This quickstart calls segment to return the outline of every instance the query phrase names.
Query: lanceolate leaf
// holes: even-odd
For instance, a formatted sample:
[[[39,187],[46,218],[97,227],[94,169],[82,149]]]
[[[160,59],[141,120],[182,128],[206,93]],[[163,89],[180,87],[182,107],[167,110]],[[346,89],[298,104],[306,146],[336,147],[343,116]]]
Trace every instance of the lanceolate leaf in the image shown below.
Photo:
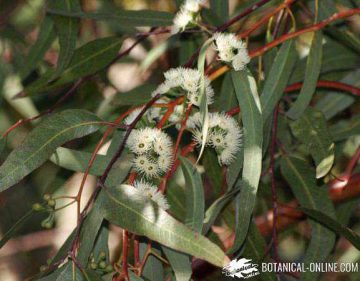
[[[82,137],[97,131],[100,127],[101,120],[93,114],[83,110],[67,110],[54,115],[46,119],[31,132],[20,146],[13,150],[6,160],[0,168],[0,192],[19,182],[23,178],[44,163],[58,147],[70,140]]]
[[[219,0],[211,0],[210,3],[211,8],[216,15],[220,18],[222,22],[225,22],[227,20],[229,13],[229,1],[227,0],[217,1]]]
[[[306,67],[305,78],[302,88],[296,101],[292,106],[288,112],[288,116],[293,119],[298,119],[305,110],[309,104],[311,100],[316,89],[317,81],[321,71],[323,40],[322,32],[319,31],[314,34],[310,48],[310,52],[308,58]]]
[[[266,78],[264,86],[261,97],[260,96],[263,112],[263,119],[266,120],[272,115],[273,111],[281,98],[284,92],[285,87],[286,87],[292,71],[296,61],[296,54],[294,42],[291,40],[282,45],[274,61],[269,74]]]
[[[316,185],[315,173],[306,161],[300,158],[283,155],[281,162],[281,170],[282,174],[290,186],[295,196],[300,203],[301,207],[314,209],[315,210],[321,210],[334,218],[335,214],[334,208],[330,200],[327,190]],[[329,255],[335,243],[335,234],[325,227],[314,221],[310,221],[312,231],[311,240],[305,256],[304,263],[317,262],[323,262]],[[301,275],[301,280],[316,280],[316,276],[320,273],[310,272],[306,272]]]
[[[260,265],[260,263],[265,262],[264,259],[264,254],[266,250],[266,243],[264,239],[258,229],[256,225],[257,224],[252,223],[249,228],[249,233],[247,237],[246,241],[244,245],[244,251],[242,255],[244,257],[253,259],[253,263],[254,262]],[[272,272],[260,272],[259,278],[264,281],[273,281],[277,280],[275,273]],[[261,271],[261,267],[258,269]]]
[[[176,279],[176,281],[188,281],[191,279],[192,271],[191,265],[191,261],[189,256],[185,254],[163,246],[162,249],[166,256],[171,266],[174,271]]]
[[[359,250],[360,250],[360,236],[352,230],[351,229],[340,224],[338,221],[324,213],[324,212],[307,208],[300,208],[300,210],[306,214],[309,217],[315,220],[328,228],[333,231],[337,234],[344,237],[351,243]]]
[[[20,78],[26,78],[29,74],[38,64],[42,59],[45,53],[49,48],[55,39],[56,35],[54,29],[54,23],[51,17],[47,16],[44,19],[39,31],[38,37],[35,43],[31,47],[27,56],[25,60],[25,64],[22,67],[20,71]]]
[[[74,81],[82,77],[93,74],[107,66],[117,55],[123,41],[121,38],[113,37],[106,37],[108,38],[99,39],[92,41],[77,49],[74,54],[69,67],[63,72],[58,80],[50,84],[47,83],[54,73],[54,71],[50,71],[44,74],[45,75],[24,89],[25,94],[30,95],[38,94],[45,91],[49,91]]]
[[[202,232],[205,236],[213,224],[220,213],[229,202],[233,199],[235,195],[239,193],[240,189],[240,186],[237,186],[213,202],[211,206],[206,210]]]
[[[328,174],[332,167],[334,160],[334,144],[328,131],[326,121],[322,113],[318,111],[313,110],[309,108],[304,113],[301,118],[291,124],[292,131],[296,138],[306,145],[309,152],[313,158],[316,164],[316,177],[319,178],[323,177]]]
[[[221,267],[228,262],[228,259],[220,248],[202,235],[192,231],[186,226],[174,219],[165,211],[161,209],[155,204],[151,200],[147,199],[132,186],[122,185],[115,189],[105,189],[101,196],[105,196],[103,205],[104,211],[104,217],[111,222],[129,230],[130,232],[145,236],[166,246],[171,248],[205,260],[217,266]]]
[[[344,120],[340,121],[329,128],[330,133],[334,141],[339,141],[344,140],[352,136],[356,135],[360,135],[360,115],[355,115],[354,117],[349,120],[350,121]]]
[[[64,10],[50,9],[47,11],[52,14],[60,15],[68,17],[92,19],[102,21],[115,21],[119,24],[127,26],[168,26],[172,25],[173,17],[172,13],[158,11],[146,10],[124,10],[116,9],[111,13],[97,12],[93,13],[73,12],[68,12]]]
[[[119,93],[116,94],[114,98],[111,102],[111,104],[115,106],[136,105],[142,105],[147,102],[151,99],[151,93],[156,89],[156,85],[152,84],[145,84],[140,86],[139,86],[127,92]]]
[[[263,131],[262,112],[257,91],[256,83],[250,72],[245,70],[246,71],[232,72],[232,78],[237,97],[242,114],[242,119],[244,131],[244,164],[242,175],[243,186],[239,194],[236,199],[236,203],[238,208],[238,214],[236,226],[236,237],[231,252],[238,250],[240,246],[244,243],[255,204],[257,190],[260,178],[262,163],[262,151]]]
[[[55,15],[53,16],[57,33],[59,38],[60,49],[56,72],[53,77],[54,78],[64,70],[70,63],[75,50],[76,46],[77,35],[79,30],[79,19],[60,16]],[[80,4],[78,0],[50,0],[49,3],[49,7],[53,9],[62,9],[68,12],[79,12],[81,9]]]
[[[188,159],[184,158],[180,158],[182,170],[185,178],[186,184],[185,192],[186,196],[186,216],[185,221],[186,225],[195,231],[200,233],[201,232],[204,216],[205,201],[204,196],[204,191],[201,177],[195,167]]]

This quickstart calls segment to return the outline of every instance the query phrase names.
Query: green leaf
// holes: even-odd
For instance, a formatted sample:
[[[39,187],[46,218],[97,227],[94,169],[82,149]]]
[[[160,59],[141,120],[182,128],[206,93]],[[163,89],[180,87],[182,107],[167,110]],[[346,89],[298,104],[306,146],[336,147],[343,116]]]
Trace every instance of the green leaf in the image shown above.
[[[117,93],[114,98],[111,102],[112,105],[117,106],[137,105],[142,105],[150,101],[152,92],[156,89],[157,86],[153,84],[146,84],[139,86],[127,92],[121,93]]]
[[[20,146],[13,150],[0,168],[0,192],[19,182],[23,178],[44,163],[51,156],[55,149],[68,141],[85,136],[99,130],[101,120],[92,113],[82,110],[66,110],[47,118],[28,134],[25,140]]]
[[[243,257],[253,259],[253,262],[260,264],[265,261],[264,260],[264,254],[266,250],[266,243],[264,239],[258,229],[256,225],[257,224],[251,223],[250,227],[249,228],[249,233],[247,237],[246,241],[244,245],[244,251],[242,254]],[[259,276],[260,279],[264,281],[273,281],[277,280],[276,276],[274,272],[261,272]]]
[[[265,82],[261,97],[260,98],[263,111],[263,120],[266,120],[271,117],[274,110],[276,106],[281,98],[288,83],[291,73],[296,61],[296,55],[295,46],[293,40],[290,40],[282,45],[276,57],[270,70],[269,75],[266,79]]]
[[[123,41],[121,38],[111,37],[99,39],[90,42],[79,48],[75,52],[68,68],[64,71],[59,79],[52,83],[48,84],[49,79],[54,75],[54,71],[52,70],[44,74],[41,78],[34,82],[24,89],[24,93],[27,95],[34,95],[45,91],[49,91],[70,83],[82,77],[91,75],[102,69],[112,62],[117,55]]]
[[[316,166],[316,177],[319,178],[323,177],[328,174],[332,167],[334,162],[334,148],[335,146],[332,140],[327,127],[326,121],[322,113],[318,111],[308,108],[302,116],[297,120],[290,124],[292,131],[296,138],[306,145],[307,149],[311,155],[315,162]]]
[[[355,115],[354,117],[349,120],[350,121],[344,120],[340,121],[329,128],[329,132],[330,132],[333,139],[336,142],[348,139],[350,137],[356,135],[360,135],[360,115]]]
[[[231,73],[226,73],[224,77],[219,95],[218,96],[217,95],[214,103],[214,107],[219,111],[227,111],[237,106],[238,104],[235,92],[233,83],[232,82]]]
[[[355,52],[359,53],[360,51],[360,39],[358,35],[352,32],[348,29],[343,29],[335,27],[329,26],[325,29],[326,34],[330,34],[330,36],[334,38],[334,39],[343,43],[347,46],[354,50]]]
[[[131,186],[122,185],[117,188],[105,189],[102,195],[105,197],[103,205],[104,211],[104,217],[111,222],[117,224],[121,227],[129,230],[130,232],[145,236],[166,246],[171,248],[207,261],[212,264],[221,267],[228,262],[228,259],[219,247],[203,236],[193,231],[189,228],[173,218],[165,211],[160,208],[150,200],[145,198],[141,193]]]
[[[32,210],[31,210],[28,212],[15,223],[11,226],[11,227],[6,233],[2,235],[0,242],[0,249],[13,237],[14,237],[23,225],[34,215],[34,211]]]
[[[227,168],[226,175],[226,182],[228,186],[228,190],[229,190],[233,189],[235,185],[238,181],[240,177],[240,173],[243,167],[244,156],[244,152],[243,147],[242,145],[236,155],[234,162],[230,164]]]
[[[228,19],[229,15],[229,1],[227,0],[217,1],[219,0],[211,0],[210,3],[211,10],[220,18],[222,22],[224,22]]]
[[[201,73],[200,92],[200,114],[202,122],[202,139],[201,146],[197,162],[199,161],[204,151],[207,139],[208,132],[209,126],[209,117],[207,97],[205,91],[206,91],[205,86],[205,69],[206,51],[213,41],[212,37],[205,42],[201,48],[198,59],[198,64],[197,62],[198,69]]]
[[[322,1],[318,1],[319,5],[319,20],[321,21],[326,19],[327,18],[328,18],[337,12],[336,5],[335,1],[333,0],[320,0]]]
[[[281,162],[281,172],[283,176],[289,184],[295,196],[299,202],[301,207],[324,211],[331,216],[335,218],[335,211],[329,196],[327,189],[320,187],[316,185],[315,172],[306,161],[300,158],[287,155],[283,155]],[[321,262],[325,261],[335,244],[335,235],[334,233],[318,223],[311,220],[310,222],[312,230],[311,240],[305,255],[304,263],[307,264],[313,262]],[[301,280],[317,280],[316,276],[320,273],[312,272],[306,272],[301,275]]]
[[[203,227],[202,232],[205,236],[209,230],[222,210],[224,209],[226,205],[230,203],[233,198],[239,193],[240,189],[240,184],[238,184],[238,186],[229,191],[223,195],[213,202],[211,206],[206,210],[205,217],[203,223]]]
[[[162,261],[160,260],[155,256],[151,254],[148,257],[145,264],[142,275],[147,280],[155,280],[164,281],[164,269]],[[140,260],[144,258],[143,257],[145,253],[148,246],[148,241],[144,239],[145,240],[140,242]],[[152,247],[151,251],[155,253],[157,254],[155,255],[161,256],[161,252],[158,250],[159,246],[157,243],[152,243]]]
[[[48,13],[58,15],[69,17],[90,19],[102,21],[115,21],[119,24],[127,26],[137,27],[148,26],[152,27],[159,26],[168,26],[172,25],[173,21],[173,14],[166,12],[157,11],[149,10],[125,10],[115,9],[111,12],[97,12],[93,13],[73,12],[68,12],[63,10],[53,9],[48,9]]]
[[[306,214],[309,217],[320,223],[336,233],[337,235],[345,237],[351,244],[359,250],[360,250],[360,236],[355,232],[349,228],[342,225],[336,220],[333,218],[320,211],[312,209],[306,208],[300,208],[300,210]]]
[[[162,245],[162,249],[166,256],[175,274],[176,280],[177,281],[187,281],[191,280],[192,273],[191,260],[189,256],[185,254],[169,248]]]
[[[60,49],[56,72],[54,73],[53,78],[59,75],[63,70],[67,68],[70,63],[75,51],[76,45],[77,36],[79,31],[80,23],[79,19],[54,15],[53,17],[57,34],[59,38]],[[81,7],[78,0],[53,0],[48,2],[51,9],[62,9],[68,12],[77,12],[81,11]]]
[[[234,72],[232,72],[232,78],[237,97],[242,114],[242,119],[244,131],[244,163],[246,163],[243,168],[242,177],[243,185],[239,195],[237,195],[236,202],[236,206],[241,209],[236,213],[242,215],[237,217],[236,230],[235,229],[236,235],[234,244],[230,251],[232,253],[239,249],[244,242],[247,234],[249,225],[255,204],[257,191],[261,173],[262,161],[263,122],[261,106],[257,91],[256,83],[249,70]]]
[[[185,224],[195,231],[200,233],[201,232],[204,216],[205,201],[204,196],[204,191],[201,177],[196,168],[188,159],[182,157],[180,158],[182,170],[185,178],[186,183],[186,187],[185,191],[186,195],[186,213]]]
[[[215,151],[208,149],[209,150],[205,150],[203,158],[202,163],[206,172],[206,176],[209,180],[212,192],[212,196],[218,197],[222,192],[223,179],[222,172],[222,168],[219,164],[217,156]]]
[[[322,52],[323,38],[322,33],[323,32],[319,31],[314,34],[310,48],[310,52],[307,61],[306,69],[305,74],[305,79],[299,95],[296,101],[287,113],[290,118],[294,119],[298,119],[308,106],[314,94],[316,89],[317,81],[319,77],[321,69],[322,57]]]
[[[45,53],[49,48],[55,39],[56,35],[54,29],[54,23],[50,16],[46,16],[43,21],[40,27],[39,33],[36,41],[31,47],[27,56],[24,64],[20,70],[20,78],[26,78],[30,73],[38,64],[42,59]]]
[[[84,280],[83,276],[79,269],[77,268],[73,262],[69,261],[63,266],[59,268],[54,272],[47,276],[40,279],[38,280],[41,281],[65,281],[63,280],[70,281],[80,281]]]
[[[101,275],[100,277],[94,270],[87,269],[84,269],[83,271],[84,279],[87,281],[102,281]]]

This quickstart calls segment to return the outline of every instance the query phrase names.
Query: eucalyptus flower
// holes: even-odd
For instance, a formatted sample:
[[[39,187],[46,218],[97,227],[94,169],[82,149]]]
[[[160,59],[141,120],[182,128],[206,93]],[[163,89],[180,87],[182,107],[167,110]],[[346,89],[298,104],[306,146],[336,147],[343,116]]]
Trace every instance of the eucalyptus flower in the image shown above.
[[[160,208],[164,210],[168,210],[169,209],[169,205],[166,198],[165,197],[162,193],[158,191],[157,187],[153,185],[142,180],[141,181],[137,181],[134,183],[134,187],[139,191],[139,193],[147,199],[149,199],[156,203]]]
[[[173,144],[171,138],[165,133],[158,129],[147,127],[142,129],[136,129],[131,132],[126,144],[129,149],[135,156],[133,162],[134,169],[141,174],[149,178],[161,176],[169,170],[172,164],[172,148]]]
[[[208,132],[206,138],[206,145],[214,148],[218,156],[218,160],[221,165],[227,165],[231,164],[240,148],[242,143],[242,131],[236,120],[230,116],[225,113],[209,113],[209,127]],[[202,142],[203,137],[202,128],[202,121],[199,113],[195,113],[194,115],[190,117],[187,123],[187,128],[192,131],[194,140],[199,146]]]
[[[171,93],[176,94],[185,94],[188,101],[196,106],[200,106],[201,100],[201,88],[202,76],[199,70],[187,68],[179,67],[171,69],[164,73],[165,80],[153,93],[153,97],[157,94],[162,94],[162,95]],[[204,82],[205,92],[207,99],[207,104],[213,104],[214,91],[212,87],[209,79],[205,76]]]
[[[214,36],[216,48],[217,49],[220,60],[227,63],[231,63],[233,68],[237,71],[239,70],[243,70],[250,61],[250,57],[248,53],[247,48],[245,44],[242,40],[237,38],[235,34],[231,33],[215,33]]]

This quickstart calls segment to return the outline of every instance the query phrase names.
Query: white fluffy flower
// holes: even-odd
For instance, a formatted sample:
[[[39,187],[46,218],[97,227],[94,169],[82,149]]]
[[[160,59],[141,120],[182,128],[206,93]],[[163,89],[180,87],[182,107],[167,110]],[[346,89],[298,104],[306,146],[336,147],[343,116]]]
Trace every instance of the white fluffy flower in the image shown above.
[[[235,34],[229,33],[215,33],[214,36],[216,47],[220,60],[225,62],[232,63],[233,68],[237,71],[243,69],[250,62],[250,58],[246,46],[242,40],[236,38]]]
[[[168,171],[172,163],[172,141],[170,137],[159,129],[151,128],[143,128],[145,129],[133,130],[128,139],[126,144],[130,151],[136,155],[133,161],[134,169],[141,174],[142,174],[149,178],[157,177]],[[166,157],[167,161],[164,160]]]
[[[151,184],[144,181],[138,181],[134,183],[134,187],[139,191],[139,193],[147,199],[149,199],[156,203],[159,207],[165,210],[169,209],[169,205],[165,197],[162,193],[158,191],[157,187]]]
[[[173,30],[172,28],[172,33],[175,34],[181,31],[185,30],[185,29],[193,19],[193,14],[191,11],[181,8],[179,12],[175,15],[173,23],[174,23]]]
[[[201,102],[201,95],[200,91],[201,85],[201,74],[198,70],[194,69],[180,67],[171,69],[164,73],[165,81],[154,91],[152,95],[154,96],[157,94],[165,94],[172,89],[178,92],[186,94],[189,102],[197,106],[199,106]],[[210,80],[205,76],[205,92],[207,100],[207,104],[213,103],[214,90],[211,86]]]
[[[213,147],[217,153],[219,162],[222,165],[228,165],[234,160],[235,156],[241,145],[242,132],[236,120],[228,115],[224,113],[209,113],[209,127],[208,134],[206,140],[206,145]],[[203,138],[202,131],[202,122],[200,114],[196,113],[188,119],[187,128],[191,130],[193,134],[193,138],[196,143],[201,144]]]
[[[189,24],[195,19],[200,10],[201,6],[205,1],[203,0],[186,0],[180,8],[179,12],[175,15],[173,23],[174,23],[174,25],[172,31],[173,34],[177,33],[180,31],[184,31]]]

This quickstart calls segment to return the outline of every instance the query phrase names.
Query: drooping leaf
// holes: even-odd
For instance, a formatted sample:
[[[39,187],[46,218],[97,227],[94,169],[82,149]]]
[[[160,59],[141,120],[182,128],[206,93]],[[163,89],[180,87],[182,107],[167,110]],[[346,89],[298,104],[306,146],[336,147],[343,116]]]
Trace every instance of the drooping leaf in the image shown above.
[[[0,249],[14,236],[15,236],[21,227],[34,215],[34,211],[32,210],[31,210],[28,212],[23,216],[15,223],[12,226],[7,232],[2,235],[0,242]]]
[[[186,213],[185,224],[195,231],[200,233],[201,232],[204,216],[205,201],[204,196],[204,191],[201,177],[196,168],[188,159],[184,158],[180,158],[182,170],[185,178],[186,184],[185,195],[186,193]]]
[[[43,21],[40,27],[39,33],[36,41],[31,47],[27,56],[24,64],[20,70],[20,74],[19,74],[21,78],[26,78],[32,70],[36,67],[43,57],[45,53],[49,48],[55,39],[56,35],[54,29],[54,23],[51,17],[46,16]]]
[[[235,195],[239,193],[240,189],[240,186],[237,186],[223,195],[213,202],[211,206],[206,210],[205,217],[203,223],[203,227],[202,232],[205,236],[213,224],[220,213],[229,202],[233,199]]]
[[[111,63],[118,53],[123,40],[121,38],[111,37],[99,39],[90,42],[79,48],[75,52],[69,66],[62,73],[59,79],[48,85],[49,80],[53,76],[54,72],[53,70],[47,72],[42,77],[25,88],[23,92],[27,95],[33,95],[52,90],[64,85],[68,84],[80,78],[93,74],[102,69],[110,63]]]
[[[82,137],[97,131],[100,127],[101,120],[92,113],[82,110],[65,110],[46,119],[31,132],[20,146],[13,150],[6,160],[0,168],[0,192],[19,182],[23,178],[44,163],[51,156],[55,149],[70,140]]]
[[[121,93],[117,93],[114,98],[111,102],[112,105],[117,106],[136,105],[136,106],[145,104],[147,102],[151,99],[151,95],[154,90],[156,89],[156,85],[152,84],[145,84],[140,86],[139,86],[127,92]]]
[[[243,167],[244,156],[244,152],[243,147],[242,145],[236,155],[236,157],[233,163],[230,164],[227,168],[226,178],[226,182],[228,186],[228,190],[229,190],[233,189],[235,185],[238,181],[241,176],[240,173]]]
[[[73,262],[69,261],[63,266],[59,268],[55,271],[47,276],[37,280],[41,281],[62,281],[66,280],[71,281],[83,281],[84,279],[83,275]]]
[[[208,180],[210,183],[212,191],[212,196],[217,197],[221,194],[223,182],[222,169],[218,162],[217,156],[215,152],[215,151],[210,150],[206,150],[204,153],[203,159],[202,163],[206,171],[206,176]]]
[[[202,235],[192,231],[186,226],[174,219],[170,215],[148,199],[144,198],[144,196],[131,186],[122,185],[115,189],[105,189],[101,195],[105,197],[103,205],[104,211],[104,217],[111,222],[129,230],[130,232],[145,236],[166,246],[171,248],[205,260],[215,265],[220,267],[227,263],[228,259],[220,248]]]
[[[157,257],[153,255],[149,255],[146,261],[145,266],[142,273],[142,276],[148,280],[156,280],[163,281],[165,280],[163,263]],[[146,251],[148,244],[146,240],[144,238],[144,241],[140,241],[140,259],[143,259],[143,257]],[[153,242],[152,245],[152,252],[154,252],[158,255],[161,255],[161,253],[158,248],[160,248],[158,244]]]
[[[189,256],[185,254],[169,248],[162,245],[162,249],[166,256],[174,272],[176,279],[176,281],[187,281],[191,280],[192,271],[191,264],[191,260]]]
[[[256,263],[260,265],[264,260],[264,254],[266,250],[266,244],[264,239],[258,229],[256,225],[257,224],[251,223],[250,227],[249,228],[249,233],[246,239],[246,241],[244,245],[244,251],[241,255],[246,258],[250,258]],[[273,281],[277,280],[275,273],[273,272],[260,272],[259,278],[263,281]],[[261,271],[261,267],[258,269]]]
[[[319,178],[323,177],[328,174],[332,167],[334,160],[334,144],[328,131],[326,121],[322,113],[318,111],[308,108],[299,120],[293,122],[290,126],[295,137],[305,144],[309,152],[314,160],[316,164],[316,177]]]
[[[214,107],[219,111],[227,111],[234,108],[234,107],[238,106],[238,104],[234,88],[234,86],[231,79],[231,73],[226,73],[224,77],[219,95],[218,96],[217,95],[214,103]]]
[[[243,186],[236,198],[236,205],[239,209],[236,214],[242,214],[237,217],[236,226],[236,235],[234,244],[230,251],[232,253],[239,249],[244,242],[247,234],[249,225],[255,204],[257,190],[260,178],[262,163],[263,122],[261,106],[257,91],[256,82],[248,70],[232,72],[232,78],[237,97],[242,114],[242,119],[244,131],[244,163],[246,163],[243,168],[242,177]]]
[[[330,127],[329,130],[333,140],[336,142],[344,140],[352,136],[356,135],[360,135],[360,115],[355,115],[354,117],[349,120],[342,120]]]
[[[310,47],[310,52],[307,61],[305,76],[305,79],[297,100],[295,102],[287,113],[290,118],[294,119],[298,119],[305,110],[309,104],[314,94],[316,89],[317,81],[319,77],[321,69],[322,57],[322,51],[323,39],[322,32],[321,31],[314,33]]]
[[[67,68],[75,52],[77,36],[79,31],[79,19],[53,15],[55,26],[59,40],[60,49],[56,72],[53,74],[53,78],[57,77],[63,70]],[[80,4],[78,0],[53,0],[49,2],[49,9],[61,9],[68,12],[77,12],[81,11]]]
[[[263,111],[263,120],[267,120],[272,115],[273,111],[281,98],[288,83],[291,73],[296,61],[296,55],[294,42],[291,40],[282,45],[277,55],[271,68],[268,76],[265,81],[264,87],[260,98]]]
[[[360,250],[360,236],[355,232],[349,228],[342,225],[335,219],[334,218],[329,216],[323,212],[322,211],[306,208],[300,208],[301,211],[305,213],[305,214],[319,223],[325,226],[336,233],[336,234],[344,237],[355,247],[359,250]]]
[[[102,281],[102,280],[101,276],[97,274],[94,270],[86,269],[84,269],[83,274],[85,280],[88,281]]]
[[[335,211],[326,189],[316,185],[315,172],[306,161],[300,158],[287,155],[283,155],[281,162],[281,172],[283,176],[289,184],[295,196],[302,207],[325,211],[331,217],[335,218]],[[312,232],[310,243],[307,249],[304,261],[305,265],[312,262],[323,262],[327,258],[335,244],[335,234],[320,224],[311,220],[310,221]],[[304,272],[301,276],[301,280],[315,280],[319,273],[317,272]]]
[[[221,22],[225,22],[228,18],[229,14],[229,1],[227,0],[217,1],[219,0],[211,0],[210,3],[211,10],[221,19]]]
[[[205,69],[206,51],[213,41],[212,37],[205,42],[201,48],[198,59],[197,67],[201,74],[200,91],[200,114],[202,122],[202,133],[201,146],[197,162],[199,161],[204,151],[208,133],[209,125],[209,116],[207,96],[205,92],[206,91],[205,82]]]
[[[173,14],[166,12],[157,11],[149,10],[126,10],[114,9],[113,11],[105,13],[106,12],[83,13],[85,12],[68,12],[64,10],[52,9],[48,9],[49,13],[68,17],[79,18],[92,19],[102,21],[115,21],[120,24],[127,26],[137,27],[148,26],[168,26],[172,25],[173,18]]]
[[[355,51],[359,53],[360,51],[360,39],[358,35],[352,32],[348,29],[347,28],[341,29],[335,28],[337,27],[328,26],[325,30],[326,34],[330,34],[330,36],[334,38],[334,39],[343,43],[347,46],[351,48]]]

